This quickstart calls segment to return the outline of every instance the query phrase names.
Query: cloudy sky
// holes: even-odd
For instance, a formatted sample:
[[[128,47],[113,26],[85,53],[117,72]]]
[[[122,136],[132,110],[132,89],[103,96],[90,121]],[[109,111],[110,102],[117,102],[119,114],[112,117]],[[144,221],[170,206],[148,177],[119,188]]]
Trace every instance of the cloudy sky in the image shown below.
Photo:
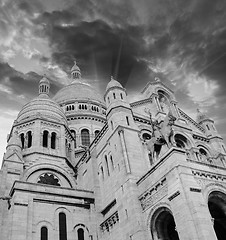
[[[62,87],[69,82],[68,75],[75,59],[80,67],[85,81],[103,91],[111,75],[118,79],[127,89],[133,101],[137,94],[153,76],[159,76],[166,84],[174,90],[180,107],[194,118],[196,109],[199,108],[215,120],[218,129],[222,136],[226,138],[226,80],[226,0],[220,0],[138,0],[0,0],[0,159],[3,154],[6,142],[6,137],[21,107],[28,101],[37,96],[37,89],[38,81],[45,72],[51,81],[51,97]]]

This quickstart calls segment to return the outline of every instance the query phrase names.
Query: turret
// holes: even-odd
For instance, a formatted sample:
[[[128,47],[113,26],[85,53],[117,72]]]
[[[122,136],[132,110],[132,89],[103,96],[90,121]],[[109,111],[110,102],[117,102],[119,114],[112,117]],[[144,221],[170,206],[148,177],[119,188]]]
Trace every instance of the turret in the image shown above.
[[[107,110],[106,115],[107,113],[107,120],[110,121],[110,124],[113,130],[117,125],[131,126],[135,126],[133,119],[131,108],[129,103],[127,100],[127,95],[126,91],[119,82],[112,77],[111,78],[111,79],[107,86],[105,96],[104,94],[105,103],[106,101]]]
[[[223,139],[219,134],[215,126],[214,120],[209,117],[204,113],[197,109],[197,121],[205,130],[206,136],[210,139],[210,143],[216,151],[226,154],[226,150],[225,145],[223,142]]]
[[[206,115],[206,114],[202,112],[198,109],[197,110],[197,121],[205,130],[206,131],[206,135],[209,137],[218,135],[218,133],[213,120]]]
[[[80,69],[77,65],[76,61],[74,61],[74,65],[71,69],[71,78],[73,82],[77,80],[80,80],[81,78],[81,73]]]

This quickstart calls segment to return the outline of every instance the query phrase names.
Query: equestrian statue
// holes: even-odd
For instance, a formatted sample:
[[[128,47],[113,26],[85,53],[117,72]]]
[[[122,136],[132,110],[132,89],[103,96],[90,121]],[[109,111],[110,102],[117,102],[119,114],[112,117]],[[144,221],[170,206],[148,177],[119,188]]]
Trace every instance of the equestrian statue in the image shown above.
[[[147,142],[147,149],[150,151],[149,155],[152,165],[156,159],[157,160],[159,155],[161,151],[162,146],[166,144],[167,147],[169,148],[176,145],[175,144],[174,135],[172,127],[176,119],[172,114],[170,111],[169,111],[164,120],[163,120],[159,122],[157,120],[153,121],[152,122],[151,112],[150,115],[150,120],[152,127],[152,135],[151,139]]]

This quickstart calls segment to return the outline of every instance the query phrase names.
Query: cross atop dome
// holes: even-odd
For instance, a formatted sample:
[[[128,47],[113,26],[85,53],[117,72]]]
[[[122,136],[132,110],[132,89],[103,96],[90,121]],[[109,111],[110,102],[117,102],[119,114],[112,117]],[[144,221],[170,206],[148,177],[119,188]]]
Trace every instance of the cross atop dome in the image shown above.
[[[74,60],[74,64],[72,68],[71,69],[71,79],[76,80],[80,80],[81,78],[81,73],[80,69],[77,64],[76,60]]]

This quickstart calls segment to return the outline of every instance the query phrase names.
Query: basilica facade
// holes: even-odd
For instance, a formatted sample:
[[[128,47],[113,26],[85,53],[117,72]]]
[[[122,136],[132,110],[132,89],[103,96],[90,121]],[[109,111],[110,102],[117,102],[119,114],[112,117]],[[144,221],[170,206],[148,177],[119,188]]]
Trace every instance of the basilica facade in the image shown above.
[[[156,240],[225,240],[226,231],[226,149],[222,138],[217,131],[214,121],[200,111],[196,112],[198,118],[194,120],[178,107],[173,91],[157,78],[150,80],[141,92],[141,100],[132,103],[128,102],[126,90],[117,80],[111,78],[102,97],[92,86],[83,82],[80,69],[75,62],[71,70],[71,83],[63,88],[51,99],[49,95],[50,83],[46,76],[41,79],[37,88],[37,97],[23,106],[12,126],[0,173],[0,239],[9,240]]]

